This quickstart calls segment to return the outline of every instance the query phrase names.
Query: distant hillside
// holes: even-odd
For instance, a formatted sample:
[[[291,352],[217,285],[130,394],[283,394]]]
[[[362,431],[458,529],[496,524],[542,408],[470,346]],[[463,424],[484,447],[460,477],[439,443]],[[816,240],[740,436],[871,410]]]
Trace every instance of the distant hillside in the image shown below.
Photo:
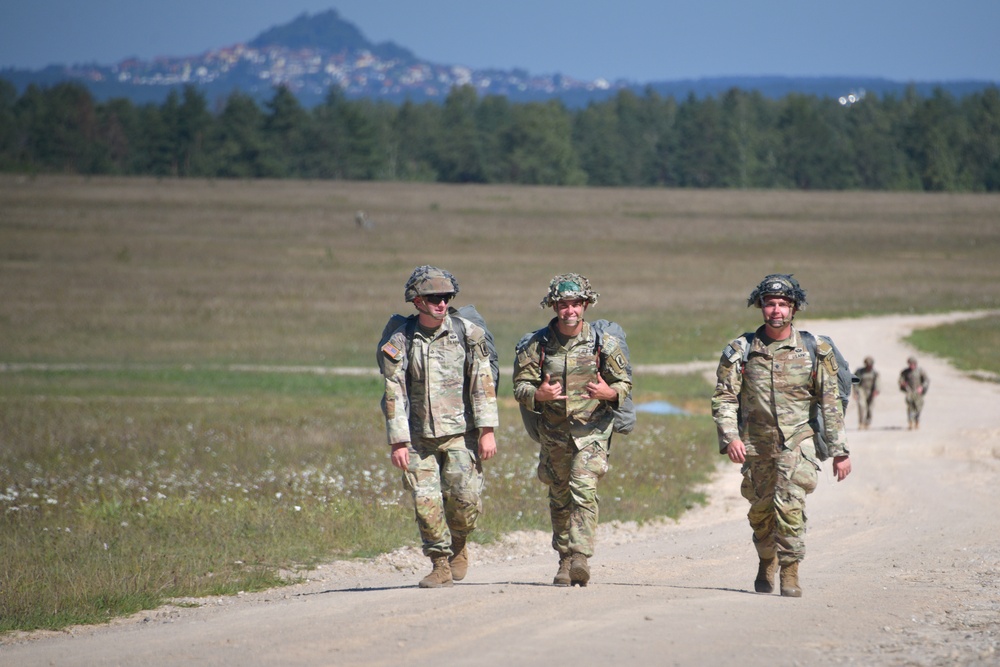
[[[325,49],[330,52],[347,51],[359,52],[368,51],[383,61],[398,60],[408,63],[416,63],[417,59],[412,52],[391,42],[372,44],[356,26],[341,19],[337,11],[332,9],[311,17],[305,13],[286,25],[271,28],[265,31],[248,43],[252,48],[263,49],[276,45],[292,50],[320,50]]]
[[[481,96],[501,95],[515,102],[559,99],[571,107],[580,107],[629,89],[642,96],[648,89],[662,96],[676,98],[718,96],[735,87],[777,99],[793,92],[835,98],[862,91],[881,96],[903,94],[911,84],[920,95],[928,95],[938,87],[957,97],[995,85],[986,81],[936,82],[897,82],[884,79],[840,77],[723,77],[657,82],[579,80],[565,74],[533,75],[523,70],[473,69],[466,66],[429,63],[391,41],[373,45],[355,25],[343,20],[334,9],[314,15],[303,14],[284,25],[269,28],[248,42],[221,47],[196,56],[181,57],[167,56],[148,61],[130,59],[109,66],[99,64],[52,66],[37,71],[0,69],[0,77],[11,82],[20,93],[29,85],[50,86],[62,81],[76,81],[86,86],[98,100],[124,97],[138,103],[161,103],[171,91],[190,85],[198,88],[211,101],[223,100],[237,89],[259,100],[270,99],[276,86],[287,86],[306,107],[322,102],[333,88],[339,88],[348,98],[370,98],[396,102],[442,100],[454,86],[473,85]]]

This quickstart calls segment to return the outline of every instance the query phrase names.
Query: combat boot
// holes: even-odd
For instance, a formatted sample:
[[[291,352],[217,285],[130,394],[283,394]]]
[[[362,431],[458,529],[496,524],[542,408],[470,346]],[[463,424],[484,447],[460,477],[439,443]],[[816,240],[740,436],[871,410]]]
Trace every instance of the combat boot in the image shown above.
[[[590,570],[587,556],[579,553],[575,553],[571,556],[570,565],[570,570],[569,572],[572,585],[578,585],[585,588],[590,578]]]
[[[453,581],[460,581],[464,579],[467,573],[469,562],[466,541],[466,536],[458,536],[453,536],[451,548],[453,555],[448,558]]]
[[[754,584],[755,591],[758,593],[772,593],[774,589],[775,575],[778,568],[778,561],[776,556],[769,559],[760,559],[758,571]]]
[[[453,586],[453,581],[451,569],[448,560],[448,556],[431,556],[433,567],[431,572],[419,582],[419,587],[424,588],[428,588],[449,587]]]
[[[782,566],[780,570],[780,592],[781,596],[790,597],[802,597],[802,591],[799,585],[798,576],[798,570],[799,562],[797,561],[787,565]]]
[[[566,587],[571,586],[572,581],[570,574],[571,557],[568,555],[560,555],[559,566],[553,582],[554,586]]]

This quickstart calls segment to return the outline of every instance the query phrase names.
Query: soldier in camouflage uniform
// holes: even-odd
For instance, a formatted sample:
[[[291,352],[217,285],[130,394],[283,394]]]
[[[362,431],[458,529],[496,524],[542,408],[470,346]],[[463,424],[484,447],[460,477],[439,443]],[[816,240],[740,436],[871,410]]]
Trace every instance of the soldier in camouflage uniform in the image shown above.
[[[598,518],[598,482],[608,470],[608,456],[614,418],[612,409],[630,394],[631,383],[617,337],[610,335],[602,336],[602,349],[597,350],[595,333],[584,317],[587,308],[596,302],[599,295],[593,291],[588,280],[577,273],[556,275],[540,305],[543,309],[551,307],[556,314],[547,327],[536,332],[515,360],[513,380],[515,399],[539,415],[540,454],[537,475],[547,487],[553,536],[552,545],[559,555],[559,567],[553,583],[558,586],[586,585],[590,578],[588,558],[593,556]]]
[[[498,424],[497,402],[484,328],[463,319],[466,340],[460,340],[448,303],[459,292],[458,282],[450,272],[428,265],[415,269],[405,287],[405,300],[414,304],[418,314],[412,342],[407,340],[406,324],[395,331],[380,351],[380,367],[385,380],[383,405],[392,464],[404,471],[403,484],[412,494],[424,554],[432,560],[432,572],[418,584],[424,588],[446,587],[465,577],[468,565],[466,542],[482,510],[481,495],[483,480],[481,461],[491,458],[496,452],[494,429]]]
[[[864,366],[855,370],[854,374],[859,378],[860,382],[854,386],[854,394],[858,405],[859,429],[866,430],[870,427],[873,411],[874,401],[879,393],[878,384],[879,373],[874,368],[874,358],[868,355],[864,360]]]
[[[720,452],[742,466],[741,493],[751,504],[748,516],[759,561],[755,590],[765,594],[773,591],[776,570],[780,567],[780,590],[782,596],[801,597],[797,570],[805,554],[804,535],[806,528],[805,498],[816,488],[820,468],[815,449],[813,430],[808,423],[811,403],[818,402],[824,418],[824,436],[833,459],[833,471],[839,482],[849,475],[851,468],[837,381],[838,365],[831,345],[817,337],[815,365],[801,335],[792,324],[795,313],[806,304],[805,293],[791,275],[775,274],[767,276],[752,292],[747,305],[761,308],[764,322],[752,338],[748,352],[744,357],[745,337],[732,340],[723,352],[717,371],[717,383],[712,401],[713,416],[718,428]]]
[[[924,397],[929,387],[929,377],[923,369],[918,367],[917,358],[910,356],[907,361],[907,367],[903,369],[899,377],[899,386],[901,391],[905,393],[908,422],[908,430],[919,429],[919,422],[924,402]]]

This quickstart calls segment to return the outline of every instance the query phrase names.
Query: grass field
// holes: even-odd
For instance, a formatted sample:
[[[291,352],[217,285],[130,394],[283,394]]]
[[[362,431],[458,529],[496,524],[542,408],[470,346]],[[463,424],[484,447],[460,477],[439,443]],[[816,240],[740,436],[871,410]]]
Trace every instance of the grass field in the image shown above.
[[[389,466],[376,377],[340,377],[320,371],[335,366],[373,367],[375,341],[390,312],[407,312],[402,285],[416,264],[434,263],[454,271],[462,286],[457,304],[475,303],[491,324],[506,367],[518,336],[549,319],[537,305],[556,272],[582,271],[603,296],[589,316],[614,318],[626,326],[634,364],[714,359],[728,338],[756,324],[758,315],[744,306],[749,289],[767,272],[794,272],[809,292],[809,316],[828,317],[1000,307],[1000,195],[968,195],[572,189],[281,181],[201,181],[0,177],[0,554],[0,631],[94,622],[156,605],[173,596],[223,594],[275,585],[291,572],[330,558],[364,556],[416,542],[416,531],[395,470]],[[668,400],[690,410],[688,418],[642,415],[636,433],[615,443],[610,474],[602,484],[602,520],[645,520],[677,515],[699,499],[692,489],[710,473],[717,460],[706,385],[699,376],[636,377],[636,401]],[[548,526],[544,490],[534,475],[536,449],[523,433],[506,376],[501,389],[500,454],[487,467],[486,515],[474,539],[487,542],[506,531]],[[968,362],[995,372],[1000,363],[981,350],[996,349],[1000,320],[992,318],[927,333],[918,343],[944,355],[977,349]],[[363,230],[353,222],[355,211],[365,210],[376,228]]]

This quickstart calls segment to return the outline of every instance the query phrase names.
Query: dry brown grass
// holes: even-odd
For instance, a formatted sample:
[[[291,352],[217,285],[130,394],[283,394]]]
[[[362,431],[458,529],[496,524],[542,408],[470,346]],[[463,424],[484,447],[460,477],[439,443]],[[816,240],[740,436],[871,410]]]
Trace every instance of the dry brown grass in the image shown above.
[[[840,316],[882,312],[1000,307],[1000,196],[911,193],[652,190],[282,181],[202,181],[53,177],[28,179],[0,176],[0,275],[4,296],[0,317],[0,361],[183,362],[251,362],[372,365],[374,340],[391,311],[407,311],[401,288],[413,267],[428,262],[450,268],[462,282],[459,303],[474,302],[487,317],[506,358],[518,336],[548,319],[537,305],[552,274],[571,270],[586,273],[602,296],[591,316],[611,317],[625,323],[637,364],[713,357],[726,337],[757,322],[742,304],[753,285],[767,272],[792,271],[808,290],[814,316]],[[353,219],[356,210],[366,210],[376,229],[360,230]]]

